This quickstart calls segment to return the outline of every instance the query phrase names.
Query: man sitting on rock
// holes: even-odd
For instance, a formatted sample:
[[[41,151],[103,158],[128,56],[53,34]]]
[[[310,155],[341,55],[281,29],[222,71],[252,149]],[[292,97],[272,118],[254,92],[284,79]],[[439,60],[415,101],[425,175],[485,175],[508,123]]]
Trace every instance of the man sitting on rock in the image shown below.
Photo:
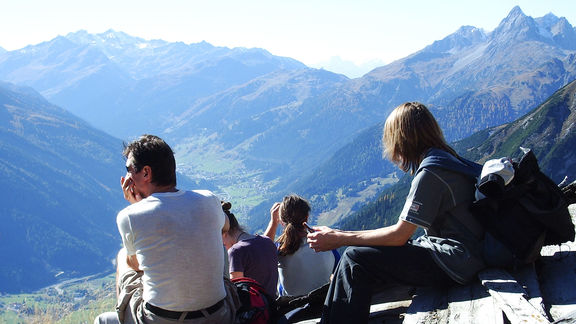
[[[161,138],[151,135],[144,135],[124,147],[123,155],[126,159],[127,173],[121,180],[124,198],[132,204],[121,211],[117,217],[117,224],[124,246],[118,255],[117,281],[118,297],[117,312],[102,313],[95,319],[95,323],[171,323],[178,321],[197,324],[212,323],[233,323],[236,309],[239,303],[234,286],[222,277],[224,262],[223,245],[221,233],[226,221],[219,199],[208,190],[183,191],[176,188],[175,158],[172,150]]]

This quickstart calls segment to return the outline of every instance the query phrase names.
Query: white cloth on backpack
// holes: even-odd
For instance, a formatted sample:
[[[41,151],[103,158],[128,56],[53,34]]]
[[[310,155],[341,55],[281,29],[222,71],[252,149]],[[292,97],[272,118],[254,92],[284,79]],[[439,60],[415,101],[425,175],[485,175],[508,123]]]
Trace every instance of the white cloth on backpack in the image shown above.
[[[480,177],[478,180],[478,184],[486,177],[490,175],[496,175],[500,177],[503,181],[505,186],[509,184],[513,180],[515,172],[512,162],[508,157],[502,157],[504,158],[488,160],[484,163]],[[485,194],[484,196],[478,189],[475,194],[476,201],[480,199],[485,198]]]

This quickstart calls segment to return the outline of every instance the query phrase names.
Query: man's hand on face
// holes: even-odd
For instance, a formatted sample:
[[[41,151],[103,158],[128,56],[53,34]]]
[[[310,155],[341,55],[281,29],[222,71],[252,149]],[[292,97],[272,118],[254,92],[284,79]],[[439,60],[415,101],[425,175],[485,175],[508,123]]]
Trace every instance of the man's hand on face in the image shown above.
[[[125,177],[121,177],[121,184],[124,196],[125,199],[132,204],[142,200],[142,198],[141,194],[136,191],[134,182],[129,174]]]

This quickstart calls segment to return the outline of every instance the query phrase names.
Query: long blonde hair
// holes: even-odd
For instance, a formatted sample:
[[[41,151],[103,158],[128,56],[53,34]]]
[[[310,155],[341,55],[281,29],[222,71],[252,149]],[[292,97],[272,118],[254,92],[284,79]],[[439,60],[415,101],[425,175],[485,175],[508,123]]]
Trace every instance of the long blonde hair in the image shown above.
[[[383,132],[382,143],[384,147],[384,156],[397,165],[405,172],[409,171],[414,174],[422,160],[427,150],[431,148],[438,148],[444,150],[457,157],[457,153],[446,143],[441,129],[436,120],[426,106],[418,102],[407,102],[397,107],[391,112],[386,121]]]
[[[281,220],[286,226],[282,234],[278,238],[279,246],[278,250],[280,256],[291,255],[299,249],[302,239],[307,234],[302,222],[307,222],[310,209],[309,203],[303,198],[297,195],[287,195],[283,200],[280,209],[280,214]]]

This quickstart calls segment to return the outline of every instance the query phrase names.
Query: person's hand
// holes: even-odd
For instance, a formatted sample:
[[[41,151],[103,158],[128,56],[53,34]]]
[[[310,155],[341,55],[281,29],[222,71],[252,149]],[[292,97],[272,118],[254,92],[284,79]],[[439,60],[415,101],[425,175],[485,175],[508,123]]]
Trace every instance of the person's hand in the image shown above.
[[[280,223],[280,209],[281,203],[277,202],[275,203],[274,203],[270,210],[271,221],[273,224],[277,224]]]
[[[264,233],[264,237],[265,235],[273,241],[275,240],[276,233],[278,225],[280,222],[280,203],[277,202],[273,204],[273,205],[270,209],[270,220],[268,225]]]
[[[313,228],[314,232],[307,235],[307,240],[310,247],[317,252],[332,250],[338,248],[342,246],[341,241],[341,231],[335,230],[325,226],[315,226]]]
[[[134,183],[130,176],[126,176],[128,177],[121,177],[121,185],[123,192],[125,200],[126,200],[132,204],[142,200],[142,199],[141,195],[134,190]]]

